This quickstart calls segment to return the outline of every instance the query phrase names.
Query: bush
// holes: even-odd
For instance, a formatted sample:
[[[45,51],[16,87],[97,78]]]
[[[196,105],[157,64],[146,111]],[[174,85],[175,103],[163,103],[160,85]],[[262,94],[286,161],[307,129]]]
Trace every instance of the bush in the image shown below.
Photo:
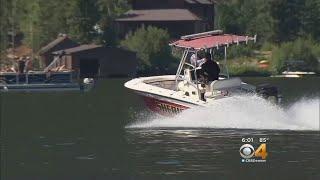
[[[150,26],[149,25],[146,29],[143,25],[142,27],[138,29],[134,32],[129,32],[127,36],[126,40],[121,41],[121,46],[137,53],[139,61],[138,74],[143,75],[158,74],[156,75],[167,73],[171,73],[171,71],[175,70],[177,66],[173,65],[178,63],[177,59],[171,55],[170,47],[168,45],[169,39],[169,35],[166,30]]]
[[[314,42],[310,39],[302,39],[300,38],[293,42],[284,43],[273,47],[272,58],[272,67],[274,72],[280,73],[285,70],[286,70],[285,61],[290,60],[295,60],[304,61],[306,65],[305,66],[300,68],[303,69],[307,71],[317,71],[318,69],[318,58],[320,53],[319,46],[319,45]]]
[[[250,65],[242,65],[234,64],[230,66],[229,67],[229,72],[231,76],[270,76],[271,74],[268,69],[262,68],[256,66]]]
[[[261,48],[262,51],[271,51],[273,47],[272,43],[268,42],[264,42]]]

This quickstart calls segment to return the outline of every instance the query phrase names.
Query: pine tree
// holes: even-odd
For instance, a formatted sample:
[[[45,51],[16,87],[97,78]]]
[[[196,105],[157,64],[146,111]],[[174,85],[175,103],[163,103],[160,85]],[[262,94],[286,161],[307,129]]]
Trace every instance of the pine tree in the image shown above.
[[[38,50],[40,47],[40,42],[38,34],[40,33],[38,28],[39,24],[39,0],[28,0],[30,1],[17,0],[17,12],[15,17],[17,22],[17,27],[15,27],[24,34],[24,36],[23,43],[33,49]]]
[[[115,26],[114,21],[115,18],[121,15],[128,10],[129,10],[130,6],[129,5],[128,0],[97,0],[97,6],[99,11],[101,15],[101,17],[98,24],[101,29],[103,33],[100,40],[101,40],[104,45],[109,46],[114,46],[118,44],[117,39],[117,35]]]
[[[96,0],[86,1],[88,0],[77,0],[72,4],[71,9],[69,16],[69,24],[68,22],[69,29],[69,33],[72,37],[73,38],[79,42],[83,43],[87,43],[91,42],[94,38],[93,28],[97,23],[100,18],[100,15],[97,8],[96,4]]]
[[[303,32],[305,36],[310,36],[318,40],[320,40],[320,1],[318,0],[305,0],[305,6],[303,12],[302,25],[303,23]]]
[[[304,2],[300,0],[275,0],[273,1],[272,2],[272,15],[275,21],[274,28],[275,33],[274,34],[274,40],[279,42],[282,41],[290,41],[294,40],[298,37],[301,36],[302,18],[302,14],[304,5]]]
[[[8,43],[8,32],[10,28],[10,25],[8,17],[10,16],[10,1],[6,0],[0,0],[0,53],[7,49]]]

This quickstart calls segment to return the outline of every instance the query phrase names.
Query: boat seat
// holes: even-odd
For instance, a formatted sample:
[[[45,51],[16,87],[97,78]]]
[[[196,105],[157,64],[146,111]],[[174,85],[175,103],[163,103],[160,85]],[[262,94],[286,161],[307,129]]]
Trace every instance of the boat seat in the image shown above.
[[[178,90],[181,91],[185,92],[190,91],[190,92],[195,91],[197,91],[197,88],[190,84],[190,83],[186,81],[182,81],[178,83]],[[199,89],[201,89],[200,87],[199,85]]]
[[[234,78],[229,78],[220,80],[216,80],[211,83],[210,85],[210,89],[211,91],[218,90],[223,90],[227,89],[236,88],[240,87],[242,84],[242,82],[240,78],[238,77],[232,77]]]
[[[193,85],[186,81],[182,81],[178,83],[178,91],[182,91],[184,93],[188,96],[191,96],[198,97],[198,91],[197,87],[193,87],[196,85]],[[204,93],[205,91],[205,89],[199,85],[199,89],[200,93]]]
[[[210,85],[205,93],[205,98],[220,98],[228,94],[228,89],[237,88],[239,88],[242,84],[242,82],[240,78],[236,77],[235,78],[231,78],[219,80],[216,80],[210,83]]]

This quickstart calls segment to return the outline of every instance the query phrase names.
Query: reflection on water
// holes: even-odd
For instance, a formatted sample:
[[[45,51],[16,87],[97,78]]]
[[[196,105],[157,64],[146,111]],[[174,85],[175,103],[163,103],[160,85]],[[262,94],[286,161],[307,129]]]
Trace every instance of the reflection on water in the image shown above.
[[[307,177],[320,177],[319,171],[320,165],[320,155],[319,151],[320,147],[320,133],[313,131],[302,132],[298,131],[244,130],[230,129],[192,128],[164,128],[152,128],[144,129],[135,128],[131,129],[127,129],[127,135],[128,142],[131,146],[130,156],[135,165],[134,171],[139,174],[150,175],[154,174],[197,175],[209,175],[213,177],[218,176],[237,178],[245,177],[249,174],[245,173],[239,176],[237,172],[241,171],[245,172],[256,171],[255,174],[275,171],[275,174],[269,174],[267,179],[274,177],[278,179],[282,176],[288,178]],[[269,154],[267,158],[267,162],[263,164],[259,163],[247,164],[241,162],[241,157],[239,153],[239,148],[243,145],[242,138],[253,138],[255,142],[251,143],[256,148],[260,145],[259,138],[269,138],[267,145],[267,150]],[[293,171],[290,175],[286,173]],[[300,172],[296,175],[294,171]],[[280,167],[282,171],[277,170]]]

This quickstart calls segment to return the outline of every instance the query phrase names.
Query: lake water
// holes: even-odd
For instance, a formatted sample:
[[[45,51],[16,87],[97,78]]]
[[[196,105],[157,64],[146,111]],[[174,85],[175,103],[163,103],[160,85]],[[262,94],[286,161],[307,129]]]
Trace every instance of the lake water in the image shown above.
[[[1,179],[249,179],[320,179],[320,144],[319,121],[320,78],[295,79],[269,78],[242,78],[247,82],[254,84],[270,83],[278,86],[284,96],[281,106],[274,106],[257,97],[238,97],[219,102],[213,109],[197,109],[189,110],[175,117],[160,117],[147,110],[140,97],[123,87],[125,80],[104,80],[98,81],[96,89],[88,93],[75,92],[71,93],[41,93],[37,94],[25,93],[14,93],[0,94],[1,107]],[[257,150],[261,143],[259,138],[265,138],[268,155],[265,162],[244,162],[239,152],[240,147],[248,142],[242,142],[243,138],[254,141],[249,143]],[[259,156],[252,159],[261,159]]]

